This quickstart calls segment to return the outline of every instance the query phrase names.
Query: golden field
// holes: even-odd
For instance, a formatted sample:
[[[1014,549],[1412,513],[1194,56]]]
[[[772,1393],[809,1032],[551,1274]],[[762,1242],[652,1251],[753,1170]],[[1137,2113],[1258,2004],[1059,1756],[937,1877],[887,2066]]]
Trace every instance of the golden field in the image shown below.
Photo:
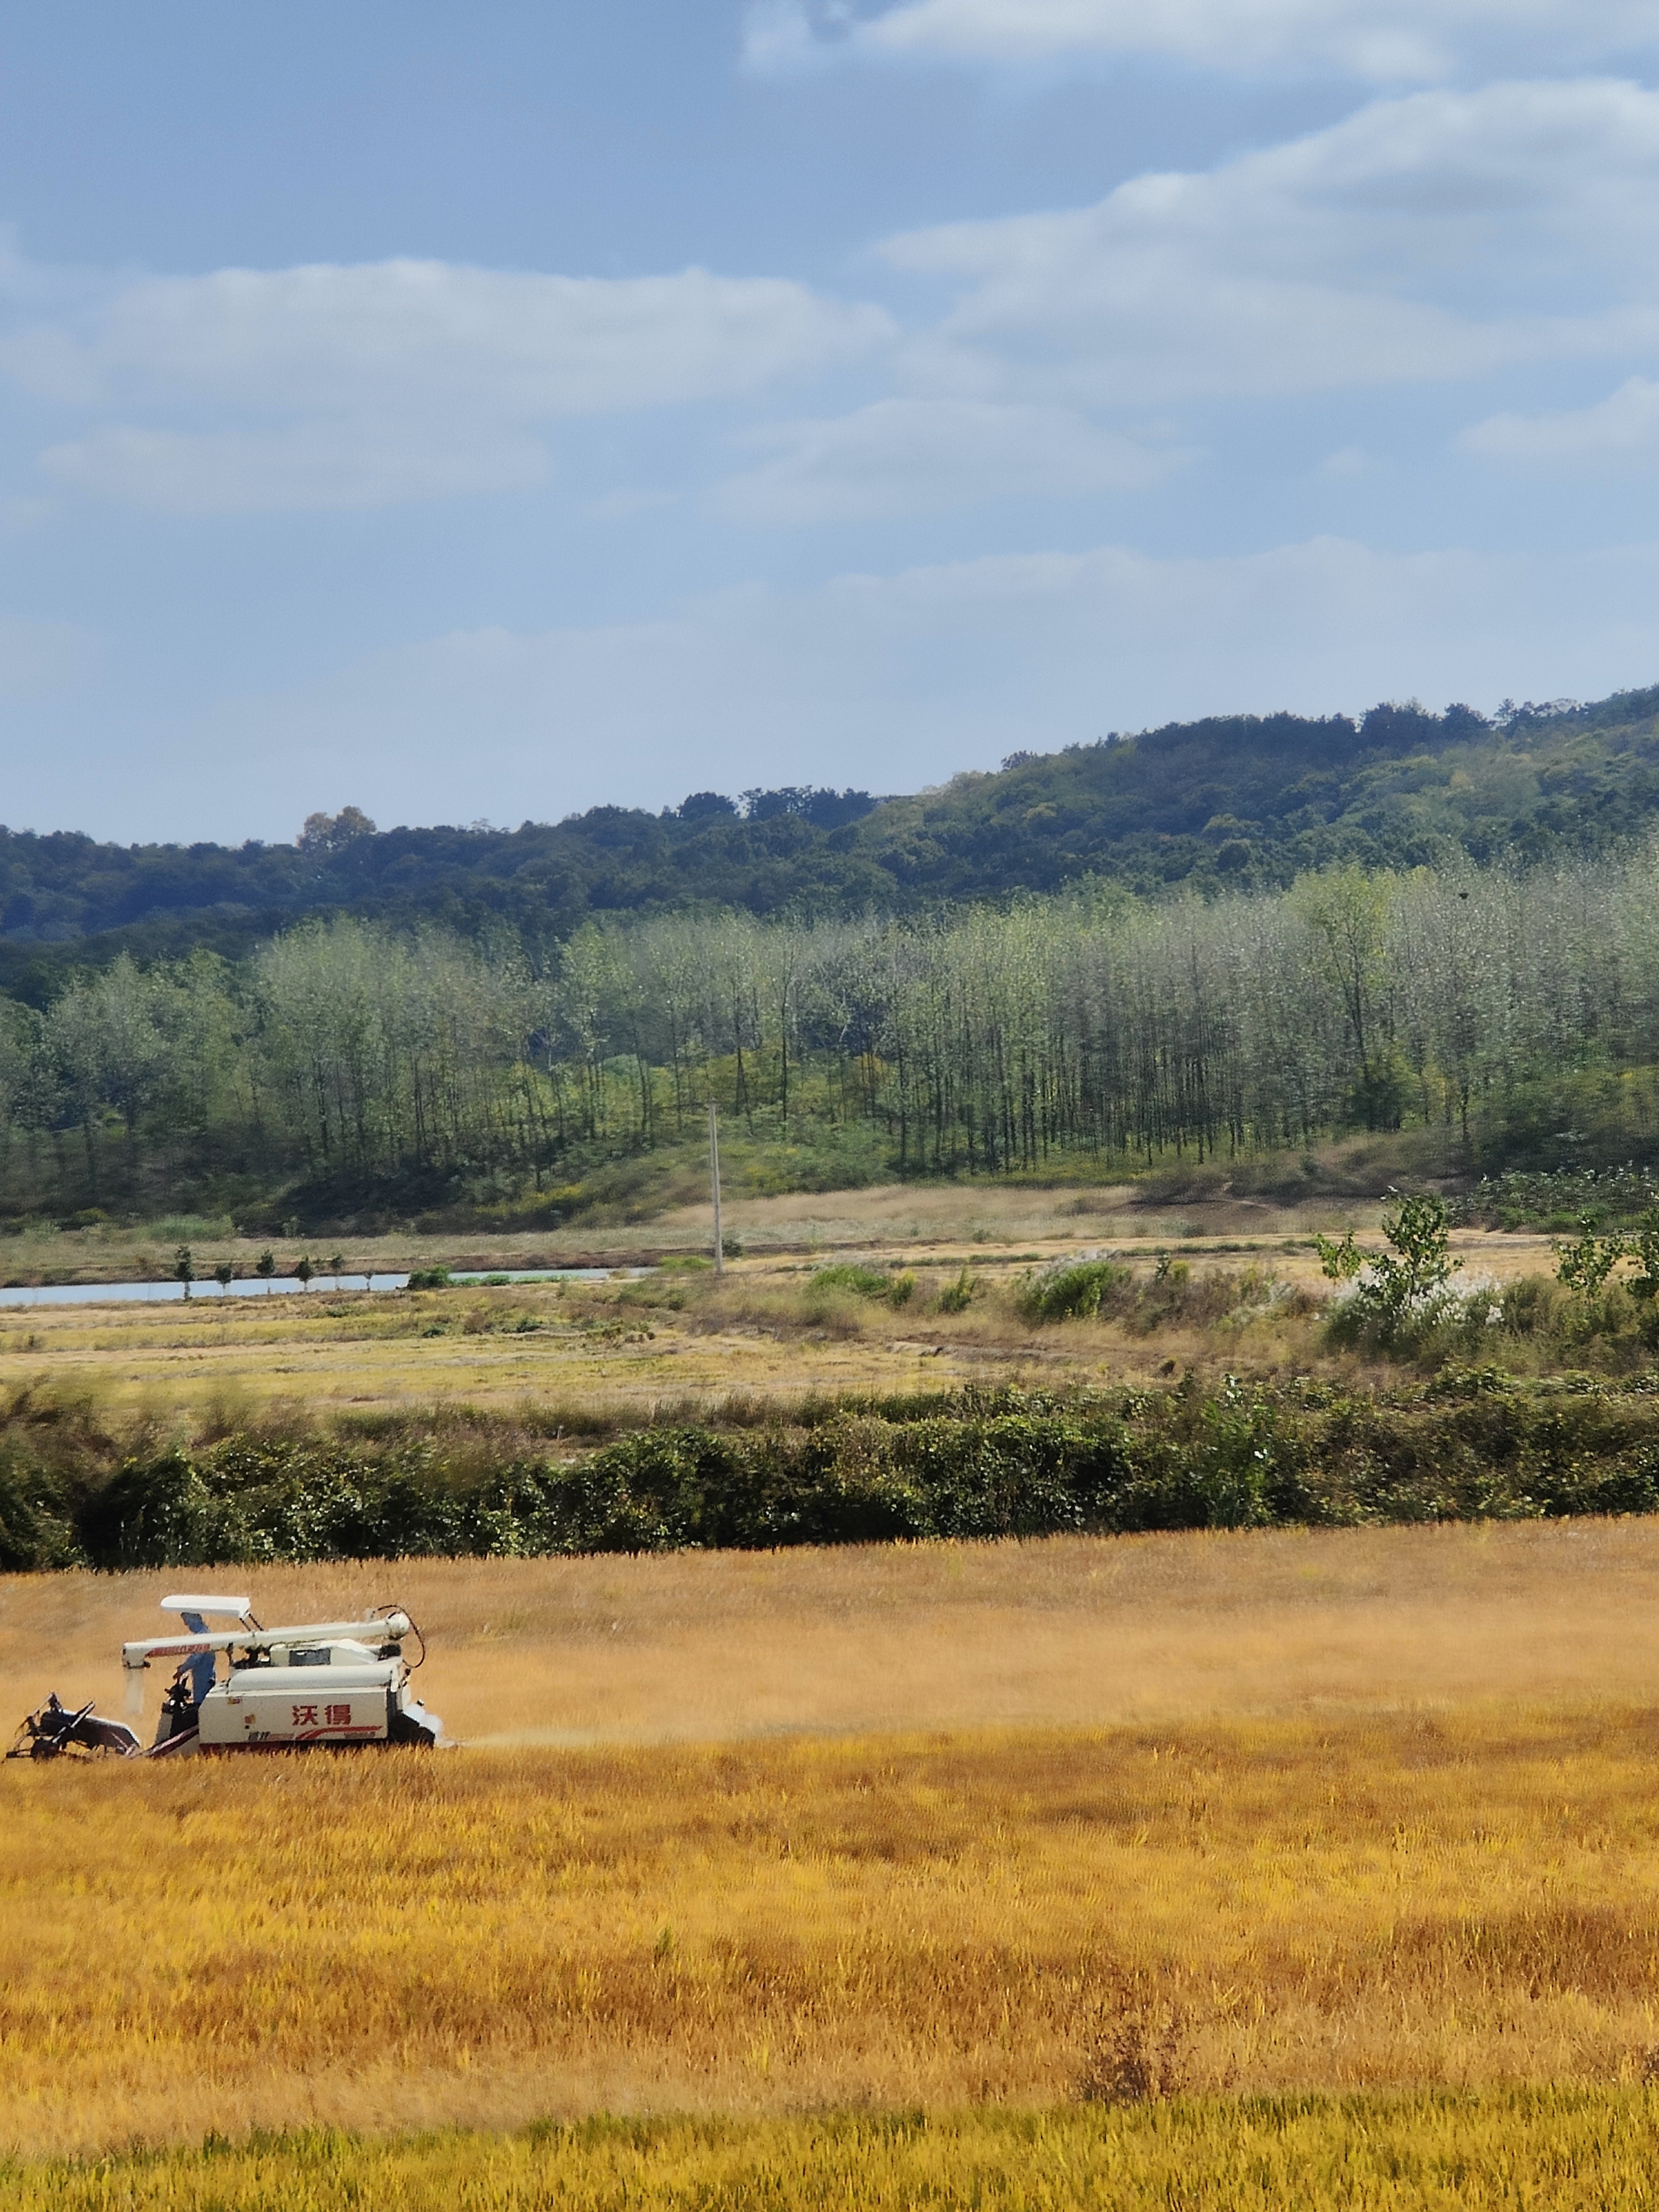
[[[257,1571],[248,1583],[266,1620],[402,1595],[433,1639],[423,1688],[469,1748],[449,1754],[4,1768],[0,1782],[0,2143],[28,2158],[271,2127],[498,2127],[608,2112],[725,2115],[727,2132],[508,2138],[360,2153],[404,2202],[434,2203],[459,2158],[494,2191],[457,2202],[534,2203],[554,2148],[594,2203],[945,2202],[981,2174],[983,2202],[1168,2203],[1170,2174],[1214,2168],[1203,2203],[1264,2202],[1297,2158],[1349,2191],[1307,2201],[1414,2203],[1377,2143],[1396,2129],[1430,2179],[1461,2130],[1497,2142],[1516,2118],[1518,2175],[1606,2154],[1606,2186],[1632,2189],[1656,2119],[1644,2086],[1659,2038],[1659,1528],[1589,1522],[811,1553]],[[0,1692],[20,1709],[53,1686],[115,1704],[115,1644],[153,1625],[162,1578],[69,1576],[0,1583]],[[19,2170],[35,2202],[191,2205],[341,2203],[358,2150],[289,2145],[104,2172],[106,2184]],[[855,2195],[866,2154],[791,2115],[831,2106],[978,2115],[880,2139],[881,2197]],[[1482,2092],[1476,2103],[1287,2111],[1206,2100],[1423,2088]],[[1197,2100],[1101,2118],[1059,2109],[1152,2090]],[[1250,2199],[1236,2166],[1240,2112],[1262,2133]],[[1503,2103],[1514,2084],[1581,2086],[1585,2097]],[[998,2122],[987,2106],[1054,2115]]]
[[[1643,1708],[1659,1687],[1659,1522],[1632,1519],[1314,1531],[1298,1529],[749,1553],[734,1551],[578,1559],[429,1560],[0,1577],[0,1723],[22,1713],[53,1688],[119,1710],[119,1644],[170,1626],[156,1603],[169,1590],[204,1583],[250,1592],[264,1621],[349,1617],[382,1601],[405,1604],[430,1641],[421,1692],[473,1751],[725,1742],[793,1733],[834,1739],[927,1729],[1103,1729],[1216,1721],[1311,1721],[1337,1725],[1376,1715],[1483,1713],[1510,1699],[1534,1709]],[[161,1678],[147,1676],[152,1723]]]

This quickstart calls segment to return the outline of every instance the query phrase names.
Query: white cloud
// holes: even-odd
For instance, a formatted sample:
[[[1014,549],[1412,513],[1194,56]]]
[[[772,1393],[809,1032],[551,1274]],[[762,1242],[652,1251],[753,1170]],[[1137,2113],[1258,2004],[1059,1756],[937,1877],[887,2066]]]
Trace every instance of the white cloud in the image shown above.
[[[166,397],[186,388],[242,404],[339,408],[420,394],[533,417],[594,414],[751,392],[786,372],[862,353],[887,333],[879,309],[828,301],[793,281],[722,277],[696,267],[671,276],[611,280],[489,270],[403,260],[354,266],[325,264],[271,271],[231,269],[201,276],[143,280],[115,294],[77,349],[89,379],[102,389],[146,387]],[[16,356],[20,372],[51,384],[57,366],[28,359],[26,332]]]
[[[365,508],[412,500],[526,488],[547,476],[547,455],[539,441],[453,424],[407,424],[395,430],[383,422],[308,422],[252,432],[187,434],[112,425],[46,450],[40,462],[49,476],[68,487],[167,511],[193,514]]]
[[[1529,416],[1510,413],[1497,415],[1463,431],[1456,442],[1462,449],[1490,460],[1527,466],[1601,469],[1650,466],[1659,461],[1659,381],[1633,376],[1604,400],[1583,409]]]
[[[1594,696],[1659,676],[1659,545],[1546,558],[1450,550],[1396,555],[1328,538],[1239,556],[1162,559],[1125,548],[988,558],[885,574],[848,574],[799,592],[761,586],[709,594],[657,618],[586,629],[468,631],[375,656],[301,695],[235,701],[195,741],[204,798],[246,776],[239,761],[259,762],[262,792],[282,788],[278,824],[298,819],[317,789],[347,790],[379,820],[544,817],[602,801],[660,805],[695,788],[836,779],[885,791],[912,788],[1024,746],[1043,748],[1167,720],[1237,709],[1360,710],[1380,698]],[[214,818],[246,819],[216,800]]]
[[[861,357],[886,342],[891,325],[879,308],[827,300],[790,281],[721,277],[696,268],[672,276],[622,280],[582,279],[401,261],[143,280],[117,289],[72,321],[23,323],[0,339],[0,367],[39,395],[82,409],[113,404],[125,418],[53,449],[48,465],[59,479],[113,495],[190,510],[369,504],[533,481],[543,469],[535,427],[558,419],[743,396],[787,375]],[[133,421],[142,410],[191,421]]]
[[[837,418],[783,423],[751,433],[750,442],[771,454],[760,466],[728,480],[719,490],[721,505],[739,519],[763,524],[849,522],[1000,500],[1053,499],[1144,488],[1161,479],[1188,457],[1180,451],[1158,450],[1106,430],[1070,410],[970,401],[892,398]]]
[[[1208,70],[1256,74],[1271,70],[1335,72],[1376,82],[1431,82],[1472,70],[1506,74],[1590,64],[1613,56],[1651,52],[1659,36],[1649,0],[908,0],[859,15],[840,0],[763,0],[750,16],[746,47],[749,66],[762,72],[795,70],[835,56],[1029,66],[1082,57],[1164,58]]]
[[[1628,82],[1586,81],[1492,86],[1470,95],[1434,91],[1376,103],[1336,126],[1202,173],[1141,175],[1087,209],[940,226],[896,236],[881,250],[898,270],[960,283],[962,294],[936,329],[910,343],[909,373],[939,390],[1082,405],[1230,394],[1258,395],[1475,376],[1515,361],[1659,348],[1659,94]]]
[[[607,281],[402,261],[117,282],[52,285],[0,252],[0,371],[73,417],[42,457],[58,486],[190,514],[356,507],[537,485],[549,472],[545,434],[555,422],[678,404],[774,405],[777,382],[859,365],[884,380],[886,394],[859,410],[753,431],[756,459],[717,495],[726,513],[753,520],[867,521],[918,509],[1148,483],[1176,460],[1087,419],[1103,408],[1174,409],[1193,402],[1477,378],[1516,362],[1577,358],[1659,360],[1659,92],[1620,81],[1583,80],[1426,92],[1375,102],[1334,127],[1198,172],[1142,174],[1091,207],[931,227],[887,240],[878,254],[927,304],[906,337],[884,308],[829,299],[797,283],[708,273]]]

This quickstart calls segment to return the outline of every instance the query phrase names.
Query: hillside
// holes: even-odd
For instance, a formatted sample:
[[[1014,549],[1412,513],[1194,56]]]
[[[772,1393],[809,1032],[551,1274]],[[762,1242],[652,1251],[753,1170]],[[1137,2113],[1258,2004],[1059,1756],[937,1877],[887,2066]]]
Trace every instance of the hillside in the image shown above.
[[[858,846],[892,881],[900,903],[1054,889],[1085,872],[1110,876],[1144,893],[1187,881],[1202,888],[1281,884],[1334,860],[1377,869],[1510,857],[1534,862],[1556,851],[1601,850],[1636,831],[1659,810],[1659,688],[1596,702],[1512,709],[1494,723],[1459,705],[1436,715],[1414,706],[1379,705],[1361,719],[1237,716],[1176,726],[1045,756],[1015,756],[998,775],[958,777],[943,790],[886,806],[859,827]]]
[[[313,818],[296,843],[118,847],[73,834],[0,830],[0,988],[38,1000],[63,969],[130,951],[174,957],[198,942],[234,956],[302,913],[429,915],[469,932],[503,919],[532,941],[564,937],[584,915],[719,905],[752,911],[913,911],[941,900],[999,899],[1103,874],[1145,893],[1172,885],[1278,884],[1334,859],[1385,867],[1599,849],[1627,839],[1659,811],[1659,688],[1589,704],[1515,708],[1490,722],[1466,708],[1376,707],[1362,719],[1243,715],[1179,725],[1049,754],[1016,754],[1000,774],[963,774],[939,789],[894,799],[809,788],[694,796],[662,813],[605,806],[550,825],[376,830],[355,811]]]

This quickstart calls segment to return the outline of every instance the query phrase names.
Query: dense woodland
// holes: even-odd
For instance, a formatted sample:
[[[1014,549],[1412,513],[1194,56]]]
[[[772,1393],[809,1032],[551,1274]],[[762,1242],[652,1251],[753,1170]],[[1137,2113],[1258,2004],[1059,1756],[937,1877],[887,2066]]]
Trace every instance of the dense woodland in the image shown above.
[[[1513,857],[1531,861],[1618,848],[1659,811],[1659,691],[1507,710],[1490,722],[1466,708],[1377,707],[1363,718],[1227,717],[1012,758],[1000,775],[962,775],[939,790],[879,802],[865,793],[806,788],[693,796],[660,814],[605,806],[554,824],[378,830],[354,809],[313,818],[295,844],[129,848],[0,829],[0,988],[42,1006],[68,973],[129,951],[139,959],[178,958],[199,945],[235,959],[308,913],[434,921],[477,939],[507,926],[538,956],[592,916],[720,906],[757,915],[922,914],[945,902],[999,901],[1104,876],[1144,895],[1288,885],[1299,874],[1340,862],[1392,870]]]
[[[1650,1149],[1659,1109],[1659,847],[1617,860],[1376,874],[1346,866],[1307,874],[1289,889],[1146,901],[1100,884],[1048,899],[921,916],[763,921],[739,912],[585,921],[561,945],[343,918],[300,924],[233,965],[206,951],[146,969],[127,957],[66,984],[45,1008],[0,1007],[0,1146],[9,1211],[136,1212],[189,1202],[247,1221],[371,1218],[465,1203],[562,1218],[597,1165],[696,1141],[710,1097],[781,1184],[894,1174],[1087,1172],[1167,1161],[1243,1160],[1352,1128],[1439,1127],[1476,1164],[1620,1161]]]

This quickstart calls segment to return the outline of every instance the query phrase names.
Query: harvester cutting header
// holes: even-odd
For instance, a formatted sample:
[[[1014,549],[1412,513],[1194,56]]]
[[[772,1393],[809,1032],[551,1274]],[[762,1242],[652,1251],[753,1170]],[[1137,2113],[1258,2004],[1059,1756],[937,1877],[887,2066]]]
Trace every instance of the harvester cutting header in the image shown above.
[[[394,1743],[430,1748],[443,1741],[442,1723],[411,1694],[404,1643],[412,1636],[424,1661],[424,1644],[409,1615],[395,1607],[381,1607],[362,1620],[264,1628],[254,1619],[247,1596],[185,1594],[165,1597],[161,1609],[179,1614],[182,1632],[123,1644],[128,1721],[114,1721],[94,1714],[91,1703],[77,1711],[62,1705],[55,1694],[24,1723],[9,1757],[49,1758],[61,1754],[154,1757],[318,1747],[340,1748]],[[156,1735],[147,1749],[129,1723],[143,1711],[143,1675],[155,1660],[179,1661],[162,1703]],[[227,1629],[209,1629],[209,1618],[235,1623]]]

